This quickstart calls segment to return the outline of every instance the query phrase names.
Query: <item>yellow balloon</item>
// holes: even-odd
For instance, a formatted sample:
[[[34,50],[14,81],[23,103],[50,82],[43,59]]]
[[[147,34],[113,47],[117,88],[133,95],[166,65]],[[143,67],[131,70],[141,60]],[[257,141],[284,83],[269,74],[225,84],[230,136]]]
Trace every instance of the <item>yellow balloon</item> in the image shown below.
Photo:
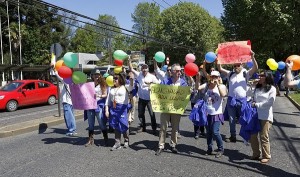
[[[278,68],[278,63],[276,62],[272,62],[269,64],[269,68],[272,70],[277,70]]]
[[[218,48],[216,48],[215,53],[217,56],[218,52]]]
[[[272,62],[277,62],[272,58],[269,58],[269,60],[268,58],[266,62],[269,67]]]
[[[107,85],[111,87],[114,86],[113,80],[113,76],[108,76],[106,79],[106,81]]]
[[[120,74],[118,73],[122,72],[122,66],[116,66],[114,69],[114,73],[116,74]]]

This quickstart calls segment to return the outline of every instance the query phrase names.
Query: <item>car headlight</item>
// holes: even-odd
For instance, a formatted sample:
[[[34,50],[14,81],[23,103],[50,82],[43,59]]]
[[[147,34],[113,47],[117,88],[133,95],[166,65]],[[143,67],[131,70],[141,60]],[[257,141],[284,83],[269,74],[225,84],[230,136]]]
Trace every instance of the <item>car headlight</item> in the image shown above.
[[[5,96],[4,95],[0,95],[0,100],[4,99]]]

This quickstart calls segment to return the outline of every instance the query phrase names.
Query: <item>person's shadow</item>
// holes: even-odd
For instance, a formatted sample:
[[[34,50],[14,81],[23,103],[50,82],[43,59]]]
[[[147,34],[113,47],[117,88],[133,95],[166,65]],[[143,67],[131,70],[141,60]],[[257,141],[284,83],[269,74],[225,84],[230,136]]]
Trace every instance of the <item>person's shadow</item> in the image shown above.
[[[237,150],[235,150],[225,149],[224,154],[224,155],[229,157],[229,161],[239,166],[245,166],[245,165],[253,169],[252,171],[261,174],[265,176],[278,177],[299,177],[299,175],[293,174],[278,168],[273,167],[267,164],[262,164],[258,161],[250,161],[249,156],[245,155],[246,154],[241,153]],[[249,159],[249,161],[243,162],[241,161],[245,159]]]

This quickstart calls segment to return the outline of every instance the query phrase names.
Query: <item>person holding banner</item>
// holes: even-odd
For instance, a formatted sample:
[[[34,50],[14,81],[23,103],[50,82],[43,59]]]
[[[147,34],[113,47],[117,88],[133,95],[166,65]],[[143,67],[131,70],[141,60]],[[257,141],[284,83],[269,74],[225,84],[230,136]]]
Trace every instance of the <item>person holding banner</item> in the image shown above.
[[[224,141],[229,142],[236,142],[236,119],[238,119],[245,114],[242,113],[246,110],[245,109],[247,102],[247,82],[252,75],[257,71],[258,67],[258,65],[254,57],[254,53],[255,52],[251,51],[251,58],[253,63],[253,67],[249,70],[244,69],[242,63],[234,63],[233,66],[233,71],[225,70],[227,69],[222,68],[221,64],[217,63],[218,70],[228,78],[228,98],[227,103],[224,114],[225,118],[229,118],[230,132],[231,136]]]
[[[152,134],[156,135],[157,124],[156,122],[155,113],[153,112],[150,100],[150,93],[149,88],[151,84],[151,83],[158,84],[159,82],[157,78],[153,74],[149,73],[149,68],[147,64],[143,64],[141,68],[142,72],[137,72],[133,67],[131,61],[130,57],[128,60],[129,62],[129,67],[130,69],[134,74],[137,80],[138,84],[138,98],[139,96],[138,105],[138,117],[140,121],[140,125],[138,130],[137,131],[138,133],[142,132],[146,132],[145,110],[146,106],[147,108],[151,118]]]
[[[181,115],[181,114],[161,113],[160,120],[161,122],[160,127],[159,142],[158,146],[159,146],[155,154],[156,156],[160,155],[164,148],[165,144],[166,134],[168,126],[168,122],[171,122],[172,129],[171,138],[171,142],[170,144],[172,149],[170,150],[174,153],[178,153],[178,150],[176,149],[177,141],[177,133],[179,126]],[[181,66],[178,64],[173,64],[171,68],[172,72],[172,76],[162,81],[161,84],[167,85],[180,86],[188,86],[184,79],[181,78]]]
[[[224,122],[224,118],[222,110],[223,96],[224,98],[227,94],[227,90],[226,86],[221,83],[220,73],[218,71],[212,70],[210,74],[210,79],[208,83],[205,83],[199,86],[200,79],[199,74],[197,76],[195,86],[196,89],[203,92],[204,90],[205,97],[204,95],[204,100],[206,104],[207,122],[206,127],[207,135],[206,133],[208,149],[206,154],[209,155],[213,155],[217,158],[221,157],[223,155],[224,149],[221,135],[220,134],[220,127]],[[213,139],[215,139],[217,143],[218,148],[216,154],[213,150]]]
[[[73,104],[72,104],[70,88],[68,84],[64,82],[63,78],[62,78],[59,76],[57,71],[54,71],[54,72],[57,77],[59,81],[57,84],[58,84],[61,82],[63,85],[61,89],[60,90],[61,102],[63,106],[64,118],[66,126],[68,130],[67,131],[66,136],[72,136],[77,135],[76,130],[76,123],[74,113]],[[53,67],[55,66],[53,65],[52,65]],[[53,69],[52,67],[51,69]]]
[[[109,117],[109,122],[111,127],[114,129],[115,133],[115,143],[111,150],[112,151],[116,150],[121,148],[121,134],[123,134],[124,140],[124,148],[128,148],[129,146],[129,136],[127,131],[129,127],[128,122],[128,112],[127,114],[129,98],[129,93],[127,93],[131,91],[130,87],[128,91],[125,86],[125,76],[122,75],[124,74],[115,74],[113,78],[113,81],[114,85],[111,89],[108,95],[105,105],[105,114],[108,119]]]
[[[86,147],[90,145],[94,144],[94,136],[95,116],[98,120],[99,126],[103,134],[105,145],[104,143],[104,147],[108,145],[108,133],[106,123],[107,125],[107,120],[104,116],[104,107],[107,95],[107,87],[105,79],[102,76],[99,69],[96,69],[92,75],[93,80],[95,85],[95,93],[97,104],[97,109],[94,109],[86,110],[88,122],[88,126],[89,136],[88,142],[85,145]]]

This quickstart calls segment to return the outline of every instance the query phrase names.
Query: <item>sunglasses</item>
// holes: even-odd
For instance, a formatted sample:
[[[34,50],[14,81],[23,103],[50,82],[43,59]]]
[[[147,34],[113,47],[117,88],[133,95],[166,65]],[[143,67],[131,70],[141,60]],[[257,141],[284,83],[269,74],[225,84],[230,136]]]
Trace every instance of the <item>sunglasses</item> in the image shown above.
[[[241,65],[239,63],[238,65],[234,65],[234,67],[240,67]]]
[[[113,77],[113,80],[118,80],[118,77]]]
[[[171,71],[171,69],[167,69],[167,71]]]

